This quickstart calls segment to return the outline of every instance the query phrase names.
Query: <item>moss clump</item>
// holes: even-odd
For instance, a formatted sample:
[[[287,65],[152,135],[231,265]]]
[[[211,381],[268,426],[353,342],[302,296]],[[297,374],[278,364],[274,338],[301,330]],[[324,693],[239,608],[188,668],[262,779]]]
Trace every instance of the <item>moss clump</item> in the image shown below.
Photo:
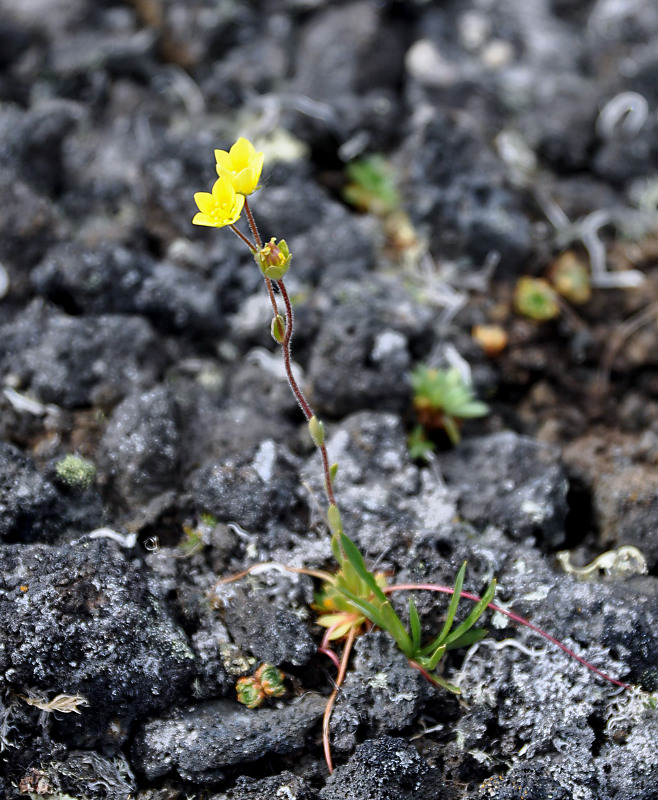
[[[56,464],[55,469],[58,479],[63,483],[72,488],[81,490],[88,489],[94,481],[96,474],[96,466],[90,461],[78,456],[69,454]]]

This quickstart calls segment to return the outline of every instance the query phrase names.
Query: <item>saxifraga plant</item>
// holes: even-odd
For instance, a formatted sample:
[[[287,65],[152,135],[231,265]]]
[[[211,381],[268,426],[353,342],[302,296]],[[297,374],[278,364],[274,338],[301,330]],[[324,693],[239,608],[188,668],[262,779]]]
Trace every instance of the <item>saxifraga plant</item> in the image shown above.
[[[458,694],[460,689],[443,678],[437,670],[443,656],[448,650],[473,644],[484,637],[488,631],[474,627],[487,608],[498,612],[538,633],[607,681],[625,688],[631,687],[607,675],[578,656],[548,633],[513,613],[493,604],[496,582],[492,581],[482,597],[463,591],[466,563],[459,570],[453,587],[430,584],[387,585],[385,576],[370,572],[357,546],[344,532],[334,490],[334,479],[339,465],[330,465],[322,422],[317,418],[297,382],[292,369],[291,349],[294,321],[292,304],[284,280],[292,258],[285,240],[263,242],[247,198],[258,188],[264,157],[248,140],[241,138],[227,151],[215,150],[218,179],[210,192],[195,193],[194,199],[199,209],[193,220],[194,224],[216,228],[229,227],[249,249],[261,271],[272,307],[271,334],[281,347],[286,374],[291,390],[307,421],[310,436],[320,453],[327,501],[326,519],[331,535],[331,546],[338,568],[335,572],[287,567],[290,571],[307,574],[323,582],[314,602],[318,624],[327,629],[318,650],[328,656],[338,669],[335,687],[328,700],[323,720],[323,744],[329,772],[333,771],[329,739],[330,714],[346,672],[353,643],[357,636],[374,626],[388,632],[411,665],[436,686]],[[413,597],[408,602],[409,625],[405,626],[388,598],[393,592],[421,590],[452,594],[444,623],[439,633],[426,641],[422,640],[420,619]],[[242,680],[237,690],[249,699],[248,705],[256,708],[261,694],[266,696],[267,684],[263,684],[264,668],[251,680]],[[476,603],[462,623],[454,624],[461,598]],[[487,408],[468,396],[460,408],[478,416]],[[251,235],[244,234],[235,225],[244,210]],[[238,580],[252,571],[253,567],[237,575],[221,580],[217,584]],[[331,643],[345,641],[340,658],[331,648]],[[277,683],[272,696],[279,696],[281,685]]]
[[[425,436],[425,431],[443,429],[454,446],[461,440],[460,427],[463,420],[486,416],[489,412],[489,407],[483,402],[476,399],[471,385],[465,381],[456,367],[445,369],[429,367],[423,364],[418,364],[411,373],[411,383],[413,391],[413,405],[419,424],[412,432],[410,439],[410,450],[412,457],[422,456],[429,450],[433,449],[433,445]]]

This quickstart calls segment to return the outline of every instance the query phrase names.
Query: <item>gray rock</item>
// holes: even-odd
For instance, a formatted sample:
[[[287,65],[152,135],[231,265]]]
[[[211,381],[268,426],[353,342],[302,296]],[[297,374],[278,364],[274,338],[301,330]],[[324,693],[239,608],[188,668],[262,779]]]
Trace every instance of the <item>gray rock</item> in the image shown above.
[[[261,530],[270,522],[277,520],[281,514],[294,507],[299,484],[294,460],[282,447],[271,440],[265,440],[256,448],[251,448],[241,455],[219,461],[211,460],[195,471],[188,480],[187,486],[192,506],[201,513],[206,512],[213,514],[219,521],[236,522],[251,532]]]
[[[411,392],[408,376],[411,363],[410,345],[429,334],[431,319],[429,309],[418,306],[396,288],[394,296],[388,293],[383,282],[367,284],[344,283],[334,289],[331,309],[325,316],[317,337],[312,347],[308,375],[311,397],[319,414],[342,416],[362,409],[404,412],[410,408]]]
[[[275,604],[263,593],[257,593],[237,584],[228,584],[215,591],[221,603],[225,623],[233,639],[242,649],[250,652],[258,659],[278,666],[286,664],[303,667],[315,653],[318,648],[309,634],[307,627],[293,611],[282,606],[281,602]]]
[[[236,703],[222,700],[175,711],[165,717],[148,722],[138,731],[133,748],[133,763],[150,781],[175,772],[183,779],[203,783],[214,783],[222,779],[226,767],[246,761],[254,761],[270,754],[290,754],[301,749],[308,734],[322,714],[325,700],[319,696],[308,694],[289,704],[282,703],[278,707],[250,710]]]
[[[553,779],[540,770],[531,766],[516,766],[506,774],[496,774],[484,781],[479,788],[479,797],[488,799],[501,800],[516,800],[520,796],[527,800],[573,800],[573,795]]]
[[[71,312],[88,314],[121,313],[143,314],[165,331],[200,330],[216,334],[224,327],[219,302],[219,286],[193,271],[167,261],[157,261],[144,254],[125,247],[105,243],[93,249],[76,243],[66,243],[51,249],[45,259],[32,273],[32,283],[40,294]]]
[[[293,80],[294,90],[324,104],[321,119],[310,117],[296,122],[304,131],[304,138],[324,142],[330,134],[343,140],[358,131],[375,150],[388,141],[401,122],[394,112],[394,96],[391,89],[402,81],[404,50],[401,34],[402,20],[389,21],[382,8],[362,0],[356,0],[339,8],[331,7],[318,13],[301,28]],[[326,41],[333,41],[334,47],[326,48]]]
[[[131,505],[150,500],[159,494],[176,487],[180,480],[178,472],[180,433],[177,408],[171,393],[161,385],[148,392],[129,396],[115,408],[100,444],[97,454],[98,466],[121,500]]]
[[[46,477],[39,472],[33,461],[14,446],[0,441],[0,539],[9,542],[53,542],[66,533],[79,534],[99,525],[103,516],[100,498],[94,489],[81,492],[63,492]]]
[[[241,776],[234,787],[225,792],[211,796],[209,800],[272,800],[272,798],[283,798],[283,800],[313,800],[317,796],[308,785],[304,779],[286,770],[278,775],[257,780]]]
[[[375,632],[356,639],[353,663],[339,694],[331,717],[331,741],[334,752],[351,752],[355,746],[357,733],[370,737],[401,731],[414,722],[429,694],[436,694],[418,671],[410,667],[390,636],[383,632]]]
[[[34,108],[26,111],[10,105],[3,107],[0,113],[0,163],[17,168],[21,177],[41,195],[53,196],[60,190],[62,183],[62,152],[66,139],[74,130],[77,124],[84,115],[83,107],[75,103],[58,99],[43,101]]]
[[[359,746],[347,764],[338,767],[329,778],[325,787],[320,791],[319,799],[326,800],[406,800],[439,800],[445,796],[439,771],[427,763],[412,746],[402,739],[385,736],[379,739],[370,739]]]
[[[418,502],[417,494],[420,488],[419,470],[409,460],[404,429],[398,417],[392,414],[364,411],[350,416],[339,424],[327,428],[327,446],[330,464],[337,462],[336,489],[345,531],[368,553],[381,553],[406,541],[422,516],[430,525],[439,522],[430,510]],[[304,479],[319,497],[324,493],[319,455],[314,454],[306,464],[303,474]],[[451,503],[449,513],[455,509]]]
[[[6,325],[0,328],[0,335],[5,345],[4,353],[0,353],[0,368],[17,376],[23,387],[28,388],[41,400],[68,408],[77,408],[94,404],[115,402],[134,387],[152,384],[164,362],[163,346],[157,343],[150,325],[139,317],[107,315],[96,317],[72,317],[52,311],[36,300],[15,325]]]
[[[440,468],[449,486],[458,495],[460,512],[466,520],[477,526],[491,524],[498,525],[515,540],[534,535],[546,547],[556,547],[564,542],[566,534],[564,525],[567,509],[566,499],[568,484],[558,448],[511,432],[503,432],[464,441],[453,451],[440,456]]]
[[[78,746],[89,747],[102,743],[111,751],[122,745],[134,720],[169,707],[185,693],[193,676],[194,656],[182,631],[173,623],[158,599],[148,591],[139,567],[127,560],[115,545],[104,539],[63,547],[40,545],[5,545],[0,548],[0,573],[2,584],[0,599],[0,626],[4,633],[0,643],[0,674],[5,684],[18,693],[30,692],[51,700],[54,693],[78,694],[85,698],[89,706],[80,708],[81,713],[64,715],[55,723],[60,734]]]
[[[24,795],[26,791],[38,795],[43,795],[45,791],[52,796],[83,796],[92,800],[122,800],[136,791],[135,778],[125,758],[119,755],[111,759],[102,756],[92,751],[71,751],[65,755],[61,755],[55,751],[37,766],[19,772],[19,787],[25,787],[18,796]]]
[[[8,269],[12,278],[11,285],[14,292],[25,283],[26,270],[33,266],[44,254],[48,247],[55,242],[62,231],[61,217],[52,202],[17,175],[15,168],[0,166],[0,184],[3,194],[3,201],[0,213],[0,259]]]
[[[466,113],[439,111],[407,140],[408,156],[403,150],[410,190],[410,207],[414,221],[426,228],[433,250],[455,260],[465,257],[476,266],[482,265],[493,250],[500,255],[500,274],[516,276],[525,268],[533,246],[530,225],[525,213],[523,197],[507,182],[503,163],[489,146],[486,132],[480,129],[481,123],[476,117]]]

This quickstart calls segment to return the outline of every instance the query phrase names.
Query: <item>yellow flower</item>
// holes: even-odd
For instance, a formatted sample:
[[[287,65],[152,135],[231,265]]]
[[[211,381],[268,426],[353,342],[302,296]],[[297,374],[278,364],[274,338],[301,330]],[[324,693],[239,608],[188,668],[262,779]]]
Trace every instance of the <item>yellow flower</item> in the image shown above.
[[[239,218],[243,208],[245,199],[242,195],[237,194],[230,182],[219,178],[213,186],[212,193],[202,192],[195,193],[194,198],[199,210],[192,220],[193,224],[214,227],[222,227],[234,224]]]
[[[244,138],[239,138],[228,152],[223,150],[215,150],[217,174],[231,183],[236,193],[246,196],[254,192],[257,187],[263,166],[264,154],[260,152],[256,152],[253,144]]]

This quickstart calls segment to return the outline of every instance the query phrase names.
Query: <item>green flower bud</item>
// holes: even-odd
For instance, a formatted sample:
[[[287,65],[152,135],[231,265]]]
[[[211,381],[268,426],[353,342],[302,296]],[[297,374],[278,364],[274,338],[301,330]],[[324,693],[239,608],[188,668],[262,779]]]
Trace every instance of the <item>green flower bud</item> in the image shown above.
[[[314,414],[308,422],[309,431],[312,439],[316,446],[321,447],[324,443],[324,427],[322,422]]]
[[[327,513],[328,524],[332,533],[337,536],[343,532],[342,522],[340,512],[336,505],[333,504],[329,506]]]
[[[265,695],[261,686],[257,680],[253,677],[241,677],[236,683],[236,687],[237,701],[251,709],[258,708],[263,702]]]
[[[284,695],[286,691],[284,683],[284,675],[278,668],[270,664],[262,664],[257,670],[254,677],[260,684],[265,695],[269,697],[280,697]]]
[[[281,344],[284,342],[286,329],[284,317],[278,313],[272,320],[271,327],[271,332],[272,336],[277,342]]]
[[[278,281],[287,273],[292,258],[285,240],[281,240],[276,244],[274,237],[259,250],[255,253],[254,257],[263,275],[271,280]]]

